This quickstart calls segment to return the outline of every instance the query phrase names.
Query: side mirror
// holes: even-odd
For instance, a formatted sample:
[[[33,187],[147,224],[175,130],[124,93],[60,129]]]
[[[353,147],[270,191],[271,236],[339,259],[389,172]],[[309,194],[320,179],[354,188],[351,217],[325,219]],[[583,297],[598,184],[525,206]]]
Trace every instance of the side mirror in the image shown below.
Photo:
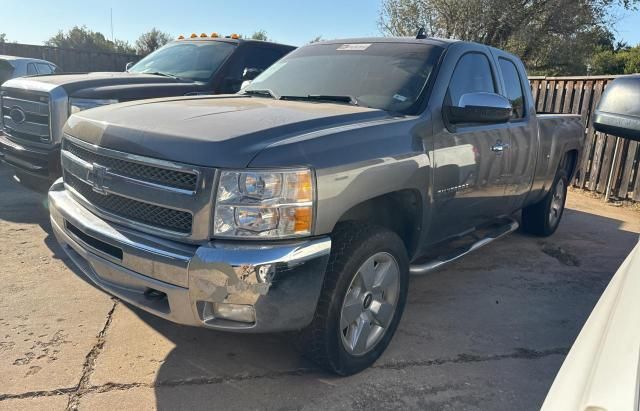
[[[125,71],[128,72],[131,67],[136,63],[133,62],[128,62],[125,67]]]
[[[452,124],[465,123],[502,123],[507,122],[511,118],[512,110],[511,104],[507,98],[498,94],[483,92],[466,93],[461,96],[459,101],[456,105],[445,107],[448,119]]]
[[[595,130],[620,137],[638,141],[640,141],[640,75],[632,75],[618,78],[606,86],[606,89],[601,98],[595,111],[593,125]]]
[[[263,72],[263,70],[256,68],[245,68],[243,72],[242,79],[243,81],[247,81],[247,80],[251,81],[255,79],[259,74]]]

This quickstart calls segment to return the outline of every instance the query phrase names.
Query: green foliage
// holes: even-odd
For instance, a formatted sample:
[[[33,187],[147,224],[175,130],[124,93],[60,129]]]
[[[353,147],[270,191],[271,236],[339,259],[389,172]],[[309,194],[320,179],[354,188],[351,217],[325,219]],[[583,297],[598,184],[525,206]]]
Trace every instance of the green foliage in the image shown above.
[[[269,40],[267,34],[268,33],[264,30],[258,30],[253,33],[250,38],[254,40],[258,40],[267,41]]]
[[[531,74],[558,75],[569,75],[586,74],[588,65],[595,52],[614,48],[614,36],[610,28],[614,23],[611,12],[615,6],[635,10],[640,0],[529,0],[525,1],[509,0],[383,0],[378,26],[384,34],[396,36],[415,36],[418,27],[424,27],[429,36],[474,41],[510,51],[521,57]]]
[[[590,63],[591,67],[590,74],[598,75],[611,74],[629,74],[640,73],[640,45],[633,47],[621,47],[615,50],[611,49],[601,49],[594,54]]]
[[[114,52],[134,54],[135,51],[128,42],[119,40],[113,41],[107,39],[102,33],[89,30],[86,26],[75,26],[65,33],[62,30],[45,42],[45,45],[55,47],[80,49],[105,52]]]
[[[136,41],[135,45],[136,51],[138,55],[147,55],[161,47],[169,42],[172,38],[170,34],[159,30],[154,27],[148,32],[141,35]]]
[[[6,34],[4,33],[0,33],[0,43],[5,43],[6,41]]]

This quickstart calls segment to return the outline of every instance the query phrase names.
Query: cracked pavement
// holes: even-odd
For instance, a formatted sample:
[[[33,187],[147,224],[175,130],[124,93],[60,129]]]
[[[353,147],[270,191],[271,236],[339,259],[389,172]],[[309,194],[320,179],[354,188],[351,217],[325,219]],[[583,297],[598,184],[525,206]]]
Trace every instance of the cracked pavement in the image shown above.
[[[393,342],[375,366],[353,377],[338,378],[319,370],[296,353],[288,335],[250,335],[228,334],[175,325],[130,307],[98,291],[72,273],[70,265],[51,234],[45,198],[15,184],[5,166],[0,166],[0,281],[0,410],[127,409],[463,409],[538,409],[575,337],[613,274],[638,239],[640,212],[608,205],[581,193],[571,191],[566,215],[556,235],[544,240],[515,233],[432,274],[412,278],[407,309]]]

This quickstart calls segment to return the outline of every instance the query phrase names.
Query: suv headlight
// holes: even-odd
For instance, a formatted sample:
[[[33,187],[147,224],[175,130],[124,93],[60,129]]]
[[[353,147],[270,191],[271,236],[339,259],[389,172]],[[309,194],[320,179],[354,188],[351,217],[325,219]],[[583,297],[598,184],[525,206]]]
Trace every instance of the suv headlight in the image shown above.
[[[315,186],[311,169],[301,170],[260,170],[222,171],[217,192],[214,221],[214,236],[220,238],[268,238],[275,239],[297,237],[310,235],[312,230]]]
[[[114,99],[95,99],[73,98],[69,98],[69,115],[85,110],[101,106],[113,104],[118,103],[118,100]]]

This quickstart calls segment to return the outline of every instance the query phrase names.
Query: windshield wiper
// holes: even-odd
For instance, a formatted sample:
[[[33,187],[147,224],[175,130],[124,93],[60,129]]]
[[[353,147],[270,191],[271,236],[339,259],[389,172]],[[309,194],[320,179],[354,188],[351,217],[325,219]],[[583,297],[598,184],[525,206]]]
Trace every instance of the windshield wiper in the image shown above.
[[[269,89],[251,89],[247,90],[243,90],[244,94],[260,96],[266,96],[278,100],[280,99],[280,96],[271,90]]]
[[[180,79],[179,77],[169,73],[159,72],[146,72],[142,74],[146,74],[155,75],[172,78],[177,80],[181,80]]]
[[[326,101],[342,103],[347,103],[353,105],[359,105],[358,101],[355,97],[351,96],[343,95],[320,95],[313,94],[305,96],[282,96],[282,99],[293,100],[303,100],[322,101]]]

